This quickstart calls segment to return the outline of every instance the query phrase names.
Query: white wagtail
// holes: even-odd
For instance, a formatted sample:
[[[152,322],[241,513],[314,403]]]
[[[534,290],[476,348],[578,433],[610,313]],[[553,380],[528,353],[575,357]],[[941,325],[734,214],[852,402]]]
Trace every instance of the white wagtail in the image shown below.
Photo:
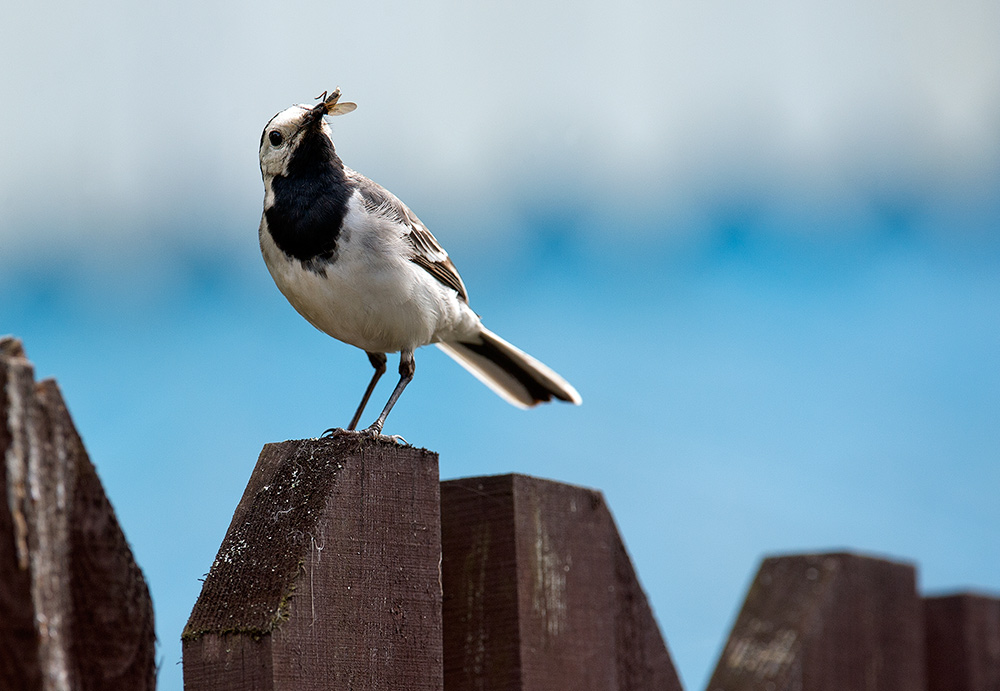
[[[400,352],[399,381],[380,415],[365,432],[378,436],[390,411],[415,373],[414,349],[434,343],[509,403],[525,408],[556,398],[579,405],[580,394],[553,370],[486,329],[468,303],[467,289],[444,249],[411,210],[385,188],[345,166],[337,155],[325,116],[350,113],[357,105],[341,101],[339,88],[328,97],[325,92],[316,106],[295,105],[275,115],[263,130],[259,151],[265,194],[259,237],[263,258],[279,290],[306,320],[328,335],[366,351],[375,372],[347,430],[355,430],[374,387],[386,369],[386,353]]]

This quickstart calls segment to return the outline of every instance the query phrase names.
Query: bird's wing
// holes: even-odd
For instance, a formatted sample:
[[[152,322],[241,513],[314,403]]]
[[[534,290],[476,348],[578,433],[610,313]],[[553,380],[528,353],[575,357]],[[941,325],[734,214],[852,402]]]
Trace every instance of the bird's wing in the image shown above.
[[[438,281],[455,290],[463,301],[468,302],[468,295],[462,279],[447,253],[428,229],[405,204],[383,187],[355,171],[349,171],[349,177],[356,184],[368,211],[405,227],[406,231],[405,238],[413,249],[413,255],[410,260],[425,270]]]

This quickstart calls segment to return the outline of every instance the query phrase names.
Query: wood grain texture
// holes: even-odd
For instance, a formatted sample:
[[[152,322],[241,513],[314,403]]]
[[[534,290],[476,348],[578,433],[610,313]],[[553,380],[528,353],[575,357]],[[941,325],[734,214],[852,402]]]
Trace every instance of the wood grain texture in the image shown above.
[[[155,638],[152,604],[147,587],[54,380],[34,383],[32,368],[21,353],[11,354],[8,342],[0,346],[0,381],[0,412],[5,425],[0,441],[3,448],[6,513],[0,524],[10,526],[13,550],[0,557],[0,568],[5,574],[0,589],[8,590],[8,574],[13,585],[12,600],[1,606],[13,613],[14,631],[7,630],[5,619],[0,619],[0,639],[12,637],[18,659],[12,682],[0,676],[0,688],[147,690],[155,689]],[[10,665],[4,661],[0,674],[8,674]],[[23,616],[31,612],[30,633]],[[26,577],[29,584],[27,600],[23,585]],[[0,527],[0,539],[9,542]],[[16,572],[7,573],[12,563]]]
[[[927,660],[928,691],[1000,691],[1000,598],[970,593],[924,598]]]
[[[28,547],[28,526],[25,514],[27,490],[27,412],[33,396],[34,375],[32,367],[12,341],[5,341],[0,356],[0,612],[0,688],[32,690],[42,689],[42,671],[38,651],[39,641],[34,622],[34,609]]]
[[[799,691],[922,691],[925,687],[922,605],[916,593],[915,570],[911,565],[850,554],[839,553],[777,557],[763,560],[708,686],[709,691],[739,691],[744,690]]]
[[[681,689],[675,669],[612,518],[599,491],[518,475],[444,481],[441,488],[445,643],[445,687],[450,691],[469,689],[580,690]]]
[[[382,440],[345,436],[328,439],[294,441],[265,445],[183,635],[185,689],[239,689],[441,689],[440,540],[439,496],[436,454]]]

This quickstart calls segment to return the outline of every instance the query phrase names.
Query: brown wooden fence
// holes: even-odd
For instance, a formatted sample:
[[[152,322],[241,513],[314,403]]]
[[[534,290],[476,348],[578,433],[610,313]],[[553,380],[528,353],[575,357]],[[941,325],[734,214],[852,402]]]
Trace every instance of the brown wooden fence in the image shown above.
[[[436,453],[383,441],[341,437],[267,444],[262,452],[182,636],[186,691],[215,690],[411,689],[634,690],[681,688],[670,657],[603,496],[594,490],[514,474],[439,482]],[[145,585],[53,382],[34,383],[30,366],[14,341],[0,343],[0,435],[0,481],[8,500],[0,513],[0,689],[150,689],[154,688],[152,609]],[[921,598],[913,565],[852,553],[774,556],[763,561],[709,684],[708,691],[1000,691],[1000,599],[974,594]]]
[[[0,689],[7,691],[91,689],[152,690],[155,686],[153,609],[148,590],[54,381],[35,382],[33,369],[17,340],[0,338],[0,530]]]

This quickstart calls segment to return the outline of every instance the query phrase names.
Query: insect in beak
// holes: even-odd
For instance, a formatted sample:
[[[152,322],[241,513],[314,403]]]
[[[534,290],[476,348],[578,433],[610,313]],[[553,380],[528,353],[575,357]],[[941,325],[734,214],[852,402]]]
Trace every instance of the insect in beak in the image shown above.
[[[351,112],[357,108],[356,104],[352,102],[339,102],[341,95],[341,91],[339,87],[329,94],[326,90],[316,99],[321,102],[313,108],[312,112],[318,116],[326,115],[333,116],[345,114]]]

